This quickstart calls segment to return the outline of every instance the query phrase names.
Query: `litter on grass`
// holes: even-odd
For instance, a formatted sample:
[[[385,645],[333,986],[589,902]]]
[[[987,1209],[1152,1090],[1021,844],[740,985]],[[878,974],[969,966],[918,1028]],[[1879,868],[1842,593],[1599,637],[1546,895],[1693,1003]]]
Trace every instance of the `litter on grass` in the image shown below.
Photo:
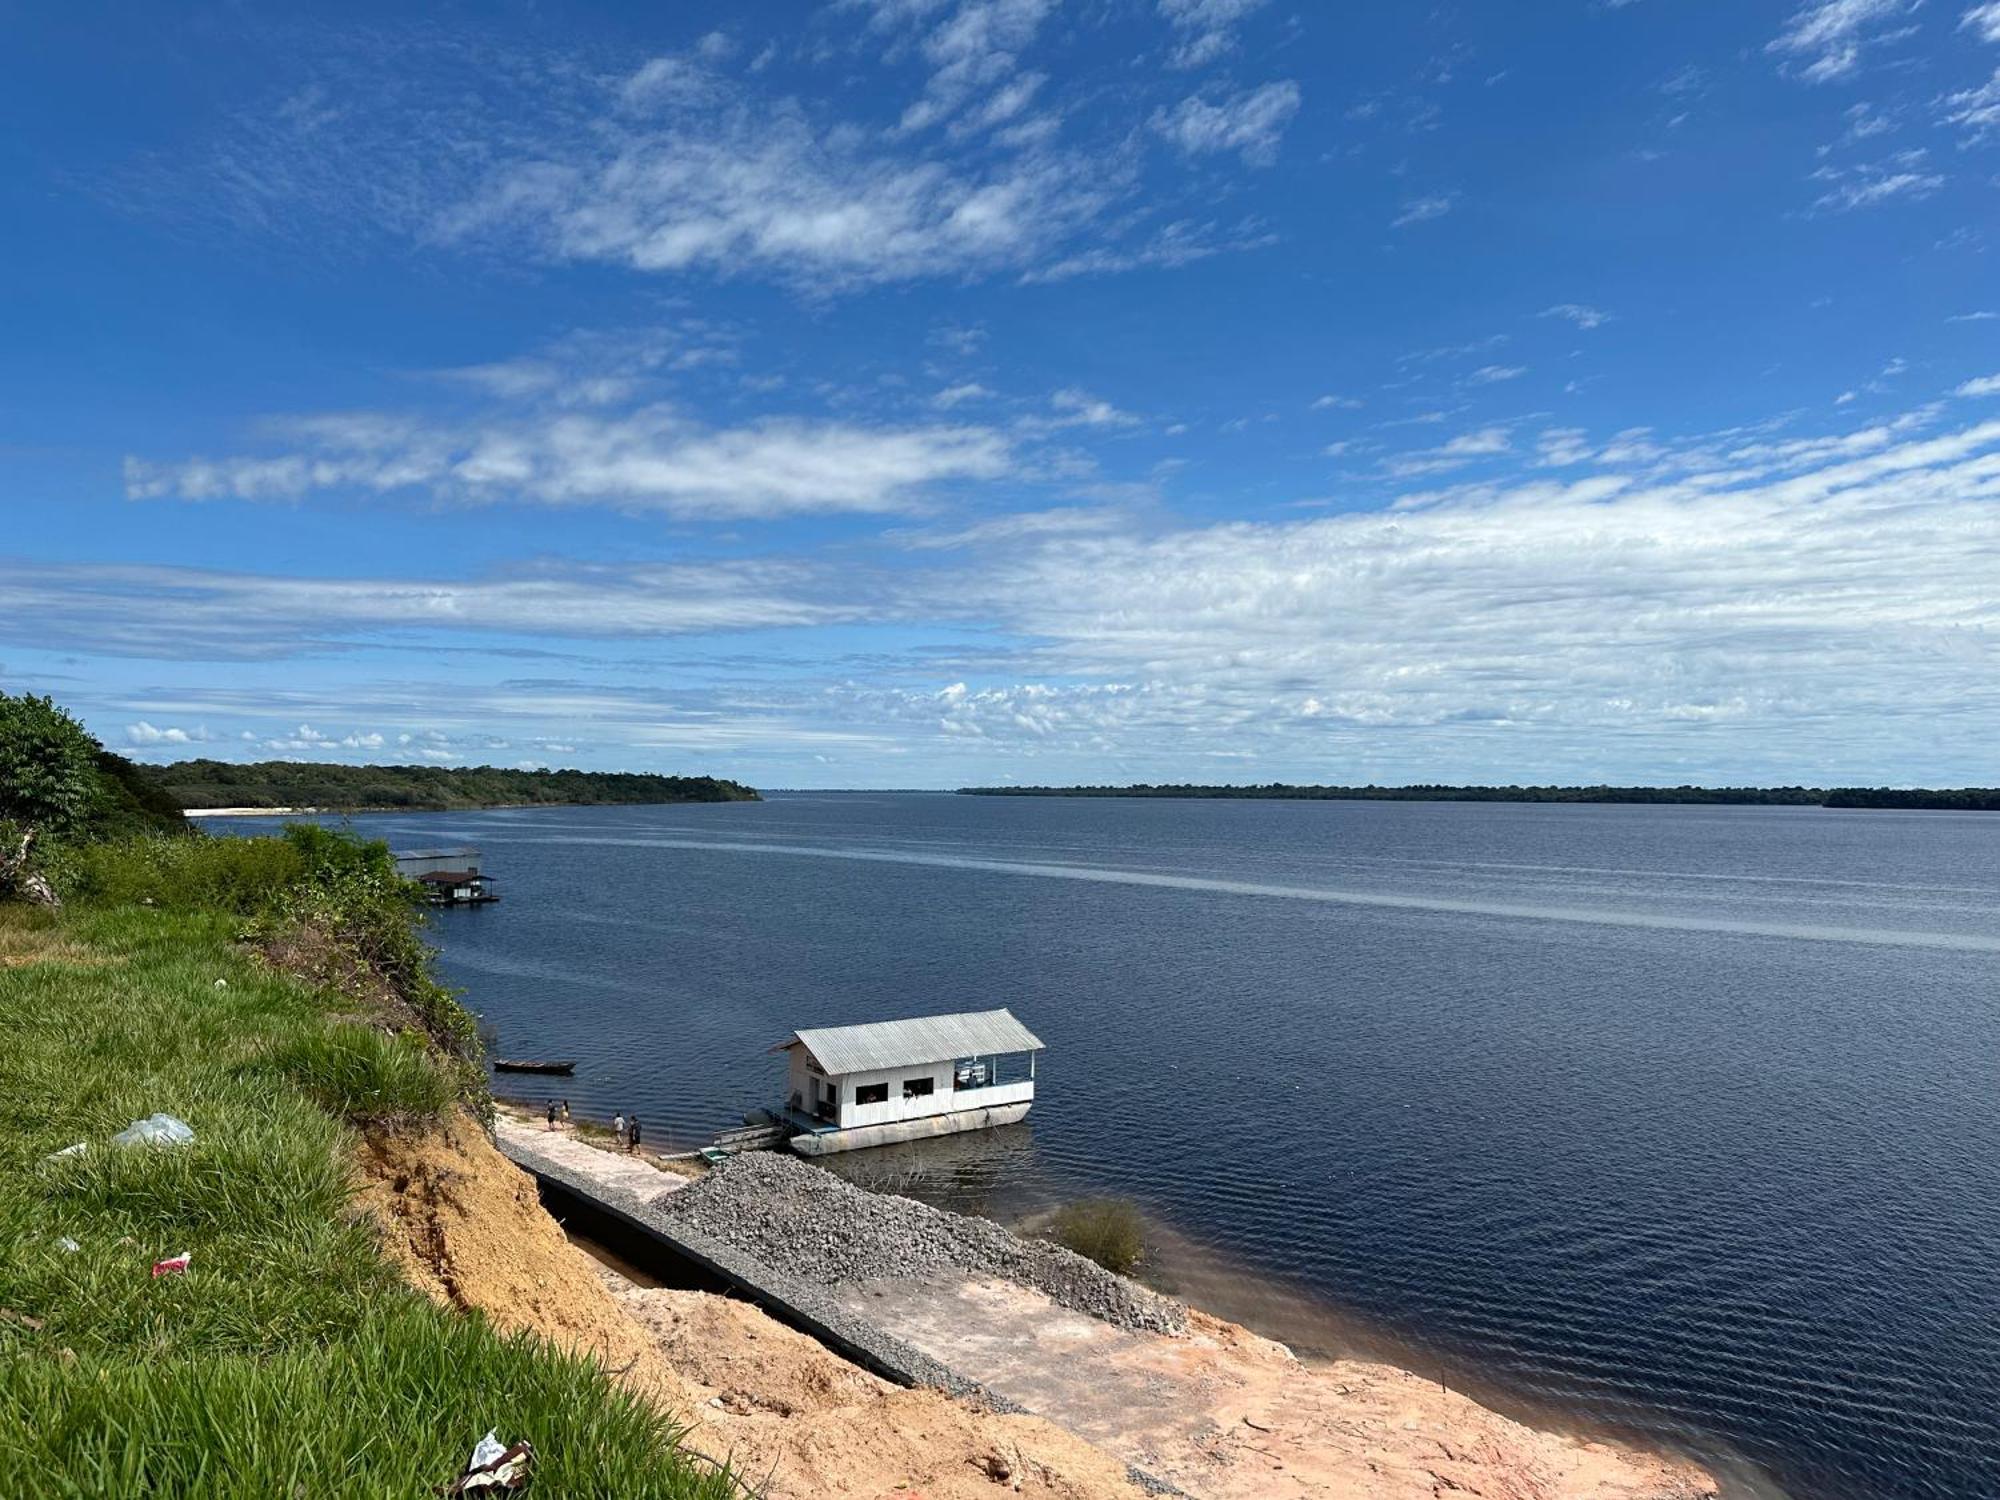
[[[458,1495],[489,1490],[517,1490],[528,1484],[533,1457],[533,1448],[525,1439],[506,1448],[500,1444],[495,1431],[490,1430],[475,1446],[464,1472],[448,1484],[438,1487],[438,1492],[445,1495]]]
[[[168,1275],[185,1274],[191,1260],[191,1252],[183,1252],[177,1255],[154,1262],[151,1268],[151,1275],[156,1278]]]
[[[56,1241],[57,1246],[67,1253],[78,1253],[81,1248],[80,1244],[74,1239],[68,1236],[61,1236]]]
[[[112,1138],[112,1144],[124,1146],[140,1144],[159,1145],[177,1145],[187,1143],[195,1137],[191,1127],[176,1117],[162,1113],[157,1113],[143,1120],[135,1121]]]
[[[64,1158],[83,1155],[87,1152],[88,1142],[80,1141],[46,1156],[43,1161],[53,1162]]]

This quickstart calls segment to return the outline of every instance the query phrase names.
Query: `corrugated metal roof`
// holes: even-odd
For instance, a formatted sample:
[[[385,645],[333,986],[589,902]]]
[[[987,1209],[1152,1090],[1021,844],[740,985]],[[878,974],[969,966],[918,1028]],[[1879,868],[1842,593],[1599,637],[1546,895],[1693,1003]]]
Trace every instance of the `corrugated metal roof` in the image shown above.
[[[803,1043],[828,1074],[845,1074],[994,1054],[1039,1050],[1045,1045],[1004,1008],[996,1010],[925,1017],[848,1026],[800,1030],[777,1050]]]

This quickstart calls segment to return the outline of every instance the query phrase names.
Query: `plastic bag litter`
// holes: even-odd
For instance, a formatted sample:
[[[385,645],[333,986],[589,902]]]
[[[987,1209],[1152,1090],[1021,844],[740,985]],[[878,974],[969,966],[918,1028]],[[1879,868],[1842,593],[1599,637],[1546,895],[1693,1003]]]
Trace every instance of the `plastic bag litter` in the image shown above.
[[[464,1472],[448,1484],[438,1487],[438,1493],[456,1495],[488,1490],[518,1490],[529,1482],[533,1453],[532,1446],[525,1440],[506,1448],[500,1444],[495,1431],[490,1430],[475,1446]]]
[[[143,1120],[135,1121],[112,1138],[112,1143],[121,1146],[141,1144],[158,1145],[177,1145],[186,1143],[194,1139],[194,1133],[189,1125],[175,1117],[160,1112]]]
[[[80,1244],[74,1239],[68,1236],[61,1236],[55,1242],[59,1248],[68,1253],[78,1253],[81,1248]]]
[[[88,1147],[88,1142],[80,1141],[46,1156],[42,1160],[51,1162],[66,1158],[86,1154]]]
[[[152,1277],[157,1278],[168,1275],[185,1274],[191,1260],[191,1252],[181,1252],[180,1254],[154,1262],[151,1268]]]

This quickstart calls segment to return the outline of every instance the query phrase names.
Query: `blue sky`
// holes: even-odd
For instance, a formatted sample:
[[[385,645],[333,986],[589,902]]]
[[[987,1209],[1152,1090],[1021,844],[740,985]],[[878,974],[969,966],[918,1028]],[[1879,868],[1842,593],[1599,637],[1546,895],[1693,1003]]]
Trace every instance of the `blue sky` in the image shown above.
[[[716,771],[767,786],[940,786],[1008,780],[1992,782],[2000,695],[2000,2],[1887,0],[1301,6],[1266,0],[844,0],[829,5],[344,7],[262,16],[238,5],[16,8],[1,64],[0,685],[55,694],[125,753]]]

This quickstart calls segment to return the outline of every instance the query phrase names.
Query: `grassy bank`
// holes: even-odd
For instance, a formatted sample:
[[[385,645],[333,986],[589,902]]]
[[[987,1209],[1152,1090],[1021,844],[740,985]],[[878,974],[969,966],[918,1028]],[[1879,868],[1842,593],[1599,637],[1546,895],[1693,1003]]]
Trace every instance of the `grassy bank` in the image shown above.
[[[423,1299],[398,1279],[350,1202],[356,1132],[419,1129],[470,1100],[470,1019],[427,979],[400,897],[379,867],[311,836],[300,842],[180,839],[94,847],[78,854],[74,898],[61,914],[0,904],[0,1496],[162,1496],[423,1495],[452,1478],[486,1429],[535,1444],[537,1494],[721,1498],[734,1486],[676,1451],[674,1426],[586,1361]],[[114,1147],[113,1133],[159,1111],[192,1125],[193,1142],[175,1147]],[[186,1274],[152,1276],[153,1263],[185,1251],[193,1256]],[[78,1141],[82,1154],[49,1158]]]

